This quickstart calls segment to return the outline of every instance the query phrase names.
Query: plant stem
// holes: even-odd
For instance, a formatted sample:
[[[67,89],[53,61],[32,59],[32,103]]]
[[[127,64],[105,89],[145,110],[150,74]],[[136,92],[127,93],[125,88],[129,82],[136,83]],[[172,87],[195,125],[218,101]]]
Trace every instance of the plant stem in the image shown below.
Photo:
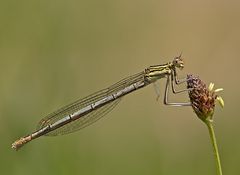
[[[212,144],[214,153],[217,169],[217,173],[218,175],[222,175],[222,170],[221,165],[220,158],[219,154],[218,149],[216,138],[214,131],[213,125],[211,120],[206,120],[203,122],[207,125],[209,132],[210,137]]]

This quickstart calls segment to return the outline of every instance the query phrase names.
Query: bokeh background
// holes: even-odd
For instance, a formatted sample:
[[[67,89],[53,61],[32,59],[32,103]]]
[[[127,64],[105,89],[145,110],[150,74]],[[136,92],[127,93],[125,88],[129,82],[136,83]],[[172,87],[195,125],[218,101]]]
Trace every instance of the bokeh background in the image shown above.
[[[73,134],[59,137],[42,137],[27,145],[17,152],[11,149],[11,143],[16,139],[34,130],[39,120],[47,114],[62,106],[96,91],[106,87],[125,77],[143,70],[150,65],[165,63],[182,52],[185,59],[185,69],[179,73],[182,78],[188,73],[198,75],[207,83],[214,82],[216,86],[225,88],[222,94],[226,105],[223,110],[218,106],[215,113],[215,126],[224,174],[235,175],[240,173],[239,107],[239,103],[240,25],[240,2],[235,0],[226,1],[222,0],[182,1],[172,0],[168,1],[144,0],[89,0],[67,0],[41,0],[31,1],[1,0],[0,5],[0,154],[0,174],[16,175],[37,174],[66,175],[64,174],[101,175],[111,174],[118,175],[154,175],[165,174],[172,175],[179,174],[210,175],[215,174],[215,164],[206,126],[195,116],[190,107],[176,108],[162,105],[162,97],[165,80],[159,81],[161,99],[157,101],[153,86],[149,86],[125,97],[121,102],[110,114],[91,126]],[[171,95],[170,100],[175,101],[188,101],[187,94]]]

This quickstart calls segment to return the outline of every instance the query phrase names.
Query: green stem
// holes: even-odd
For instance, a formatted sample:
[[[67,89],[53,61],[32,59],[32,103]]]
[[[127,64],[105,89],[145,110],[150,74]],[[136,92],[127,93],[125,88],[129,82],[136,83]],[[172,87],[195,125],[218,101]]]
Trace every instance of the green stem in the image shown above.
[[[221,165],[220,158],[219,154],[218,149],[216,138],[214,131],[214,130],[213,126],[212,121],[207,120],[203,122],[207,123],[206,124],[208,128],[210,137],[211,139],[212,144],[215,158],[217,169],[217,173],[218,175],[222,175],[222,170]]]

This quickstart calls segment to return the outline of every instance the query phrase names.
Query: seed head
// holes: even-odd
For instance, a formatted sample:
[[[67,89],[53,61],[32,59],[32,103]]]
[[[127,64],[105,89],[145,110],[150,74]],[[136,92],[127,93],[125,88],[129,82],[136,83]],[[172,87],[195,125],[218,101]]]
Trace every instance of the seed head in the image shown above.
[[[192,75],[187,75],[187,88],[191,90],[189,90],[189,95],[192,106],[192,107],[194,111],[200,119],[204,121],[208,120],[212,120],[214,112],[216,101],[218,101],[222,107],[224,106],[224,102],[222,98],[215,93],[223,90],[222,88],[216,89],[214,91],[214,84],[212,83],[210,83],[208,87],[206,85],[202,80],[197,77],[195,77]]]

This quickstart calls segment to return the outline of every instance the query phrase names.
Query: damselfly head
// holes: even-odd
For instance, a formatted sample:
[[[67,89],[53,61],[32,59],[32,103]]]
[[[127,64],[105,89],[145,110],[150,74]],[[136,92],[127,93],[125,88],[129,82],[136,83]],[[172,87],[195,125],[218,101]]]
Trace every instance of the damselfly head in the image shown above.
[[[183,69],[184,67],[184,62],[181,56],[181,53],[180,55],[174,58],[173,63],[174,67],[176,67],[180,69]]]

